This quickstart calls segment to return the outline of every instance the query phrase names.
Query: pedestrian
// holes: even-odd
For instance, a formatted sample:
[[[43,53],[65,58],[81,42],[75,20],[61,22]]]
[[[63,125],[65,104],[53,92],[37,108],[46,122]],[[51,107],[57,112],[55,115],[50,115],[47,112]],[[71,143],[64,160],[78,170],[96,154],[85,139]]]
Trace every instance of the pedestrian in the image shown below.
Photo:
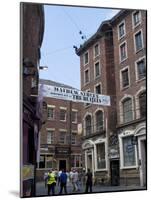
[[[67,194],[67,186],[66,188],[67,182],[67,175],[65,170],[63,169],[61,174],[60,175],[60,190],[59,195],[60,193],[61,195],[64,188],[64,193]]]
[[[55,190],[56,180],[55,175],[52,171],[51,169],[48,174],[48,178],[46,179],[48,179],[47,183],[48,189],[48,194],[49,196],[51,191],[53,196],[54,194],[55,196]]]
[[[90,193],[92,193],[92,176],[93,178],[92,173],[89,168],[88,171],[86,174],[87,178],[86,182],[86,186],[85,193],[88,193],[89,188],[90,189]]]
[[[67,177],[67,187],[70,186],[70,175],[69,171],[66,171]]]
[[[78,187],[77,183],[78,179],[78,172],[77,174],[75,170],[73,170],[72,176],[71,180],[72,180],[73,189],[73,193],[74,191],[78,191]]]
[[[58,187],[60,184],[60,176],[62,172],[62,170],[59,170],[57,178],[58,182]]]

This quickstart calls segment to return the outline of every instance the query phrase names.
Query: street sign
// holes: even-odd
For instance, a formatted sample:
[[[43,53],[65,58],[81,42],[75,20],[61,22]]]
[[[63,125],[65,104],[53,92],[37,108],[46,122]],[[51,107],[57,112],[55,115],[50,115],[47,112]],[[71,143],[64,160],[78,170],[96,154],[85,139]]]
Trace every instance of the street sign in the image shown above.
[[[77,102],[86,103],[95,104],[99,105],[110,106],[110,96],[102,95],[89,92],[81,91],[80,90],[67,88],[54,86],[48,85],[43,85],[43,95],[44,97],[48,97],[60,99],[72,101]]]

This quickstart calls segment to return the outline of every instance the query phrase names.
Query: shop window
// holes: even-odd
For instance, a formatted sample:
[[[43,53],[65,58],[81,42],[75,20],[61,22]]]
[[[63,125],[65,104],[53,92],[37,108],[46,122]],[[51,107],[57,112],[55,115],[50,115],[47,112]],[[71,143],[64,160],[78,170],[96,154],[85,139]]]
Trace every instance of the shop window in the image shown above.
[[[96,144],[97,156],[97,167],[98,169],[102,169],[106,168],[106,164],[105,153],[105,143],[98,143],[100,144]]]
[[[123,140],[123,163],[125,167],[131,166],[135,166],[136,164],[135,151],[135,147],[132,143],[132,137],[134,136],[130,136],[128,137],[124,137]]]

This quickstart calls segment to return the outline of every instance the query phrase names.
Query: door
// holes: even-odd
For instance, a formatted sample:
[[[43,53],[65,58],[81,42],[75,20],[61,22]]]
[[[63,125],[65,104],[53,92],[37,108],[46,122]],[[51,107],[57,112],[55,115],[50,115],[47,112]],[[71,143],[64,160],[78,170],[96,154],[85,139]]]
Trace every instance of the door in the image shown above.
[[[111,185],[114,186],[118,186],[119,184],[119,160],[112,160],[110,163],[111,177]]]
[[[92,155],[90,154],[88,154],[87,161],[87,168],[91,170],[89,171],[92,171]]]
[[[66,170],[66,160],[60,160],[59,163],[59,170],[63,170],[62,169]]]

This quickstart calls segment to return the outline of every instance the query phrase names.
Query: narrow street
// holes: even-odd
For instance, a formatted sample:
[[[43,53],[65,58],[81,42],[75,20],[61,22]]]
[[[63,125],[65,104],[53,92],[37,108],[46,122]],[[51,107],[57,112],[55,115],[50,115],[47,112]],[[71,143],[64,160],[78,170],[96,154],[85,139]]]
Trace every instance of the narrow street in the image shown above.
[[[146,187],[134,186],[136,185],[132,186],[104,186],[96,185],[94,186],[93,187],[93,191],[94,193],[101,192],[112,192],[121,191],[125,190],[123,191],[139,190],[144,190],[145,188]],[[36,185],[36,196],[43,196],[47,195],[47,186],[45,189],[45,183],[43,182],[38,182]],[[81,194],[85,192],[85,187],[82,186],[80,190],[81,191],[76,192],[72,192],[72,187],[70,184],[67,188],[68,195],[69,194]],[[55,190],[55,194],[58,195],[59,195],[59,190],[60,190],[59,186],[56,186]]]

